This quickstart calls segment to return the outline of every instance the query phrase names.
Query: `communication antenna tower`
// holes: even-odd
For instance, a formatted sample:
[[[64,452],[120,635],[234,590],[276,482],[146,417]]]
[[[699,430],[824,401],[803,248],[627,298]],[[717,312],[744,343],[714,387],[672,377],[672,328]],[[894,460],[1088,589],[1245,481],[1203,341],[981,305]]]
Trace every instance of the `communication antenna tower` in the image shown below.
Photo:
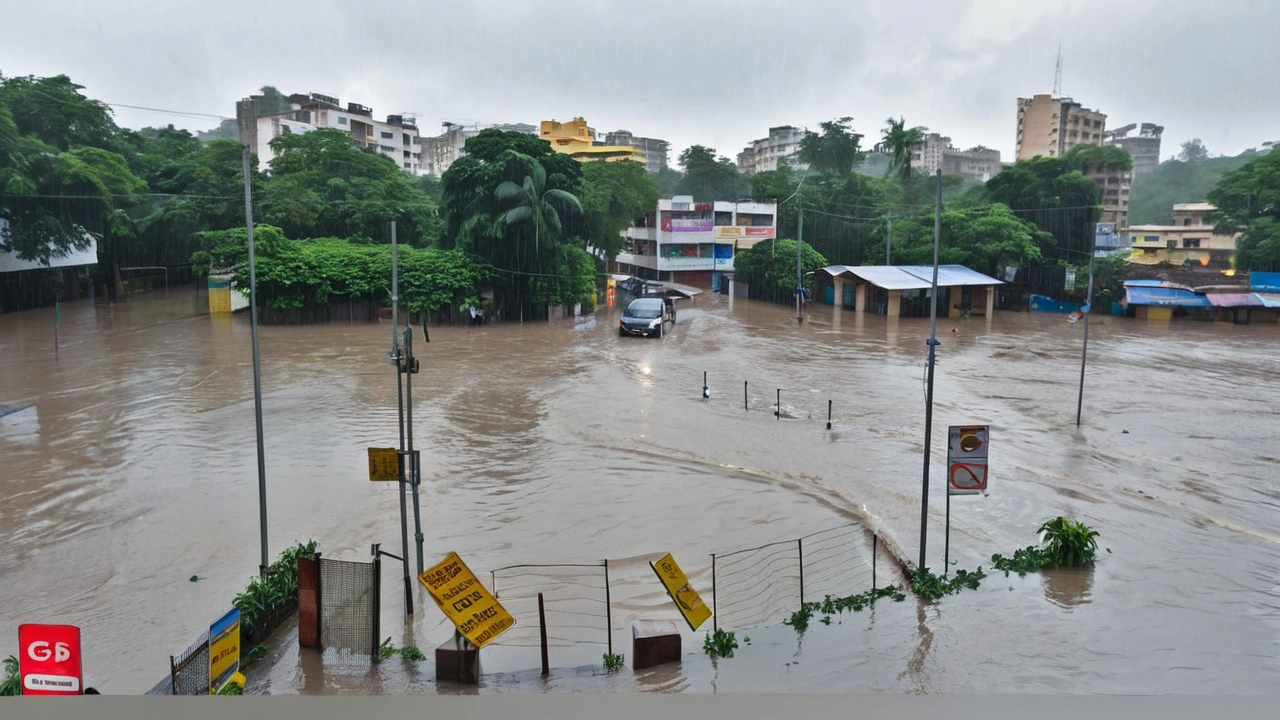
[[[1055,73],[1055,77],[1053,89],[1053,97],[1061,97],[1062,62],[1061,46],[1059,43]]]

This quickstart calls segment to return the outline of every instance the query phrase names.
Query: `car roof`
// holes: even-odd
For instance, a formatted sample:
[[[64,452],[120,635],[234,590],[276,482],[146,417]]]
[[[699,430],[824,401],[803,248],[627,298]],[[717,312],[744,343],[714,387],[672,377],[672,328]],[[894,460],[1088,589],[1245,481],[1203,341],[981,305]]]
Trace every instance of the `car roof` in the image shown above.
[[[643,307],[653,305],[662,305],[662,298],[635,298],[628,306],[628,308],[633,307]]]

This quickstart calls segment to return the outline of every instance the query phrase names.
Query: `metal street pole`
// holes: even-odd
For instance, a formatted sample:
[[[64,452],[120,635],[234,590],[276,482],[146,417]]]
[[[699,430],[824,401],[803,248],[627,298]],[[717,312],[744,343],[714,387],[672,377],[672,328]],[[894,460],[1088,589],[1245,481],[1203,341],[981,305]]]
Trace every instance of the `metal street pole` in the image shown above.
[[[798,322],[803,322],[802,307],[802,257],[803,235],[803,204],[801,192],[803,180],[802,179],[801,187],[797,189],[798,217],[797,250],[797,271],[796,296],[796,318]]]
[[[891,265],[891,252],[892,230],[892,218],[890,215],[887,219],[887,228],[886,251],[886,266]]]
[[[403,379],[401,375],[404,362],[398,335],[397,317],[398,295],[398,254],[396,232],[396,222],[391,221],[392,268],[392,309],[393,327],[392,332],[393,348],[390,357],[395,364],[397,384],[400,471],[398,477],[402,548],[400,559],[402,563],[404,588],[406,601],[406,614],[413,615],[412,586],[410,572],[408,546],[407,495],[406,487],[405,464],[410,459],[406,451]]]
[[[256,288],[256,269],[251,189],[250,160],[250,152],[247,146],[242,150],[242,158],[245,192],[245,208],[250,276],[250,307],[255,410],[255,415],[259,493],[261,560],[260,561],[260,575],[265,576],[269,565],[268,558],[268,534],[266,498],[265,460],[264,451],[259,340],[258,331],[258,306]]]
[[[1084,331],[1079,389],[1077,408],[1077,415],[1076,424],[1078,428],[1081,424],[1081,417],[1083,390],[1089,330],[1089,316],[1091,312],[1091,307],[1093,287],[1094,260],[1096,253],[1096,235],[1094,240],[1091,244],[1088,287],[1085,306],[1082,313],[1084,322]]]
[[[926,410],[922,486],[921,528],[919,558],[919,568],[926,568],[926,548],[928,513],[929,469],[930,463],[932,412],[935,360],[937,342],[936,337],[936,322],[938,298],[938,288],[937,284],[940,240],[940,222],[942,189],[941,170],[935,172],[936,183],[934,256],[931,293],[930,332],[927,372],[926,395]]]
[[[423,559],[423,534],[421,528],[419,497],[420,471],[419,466],[419,455],[414,449],[412,414],[412,375],[418,372],[419,364],[413,353],[412,346],[412,330],[407,316],[404,334],[404,344],[407,357],[405,383],[405,397],[407,437],[407,451],[412,463],[412,472],[409,478],[412,496],[415,532],[417,572],[420,576],[424,570]]]

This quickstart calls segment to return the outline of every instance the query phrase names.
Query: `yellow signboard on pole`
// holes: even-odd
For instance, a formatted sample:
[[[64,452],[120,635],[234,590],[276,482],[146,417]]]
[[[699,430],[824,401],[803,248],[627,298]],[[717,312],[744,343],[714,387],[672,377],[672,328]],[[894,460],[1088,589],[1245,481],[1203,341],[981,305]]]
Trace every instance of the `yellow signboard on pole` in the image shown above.
[[[396,448],[368,448],[369,468],[369,480],[374,482],[385,481],[397,481],[400,476],[400,462],[399,453]]]
[[[461,634],[477,648],[482,647],[515,624],[515,620],[484,587],[478,579],[455,552],[451,552],[443,561],[423,572],[418,578],[432,598]]]
[[[233,677],[239,671],[240,657],[240,610],[234,608],[210,626],[209,642],[210,694],[217,694]]]
[[[712,614],[699,595],[691,586],[687,578],[669,552],[657,561],[650,563],[691,628],[695,631]]]

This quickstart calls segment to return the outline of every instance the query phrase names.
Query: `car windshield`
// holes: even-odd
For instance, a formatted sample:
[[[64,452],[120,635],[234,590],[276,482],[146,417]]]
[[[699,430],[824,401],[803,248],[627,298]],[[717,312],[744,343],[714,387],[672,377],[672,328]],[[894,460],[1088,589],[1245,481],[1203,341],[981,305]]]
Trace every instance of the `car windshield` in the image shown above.
[[[627,316],[639,319],[652,319],[660,317],[660,306],[652,306],[647,305],[638,307],[634,306],[628,308],[626,314]]]

